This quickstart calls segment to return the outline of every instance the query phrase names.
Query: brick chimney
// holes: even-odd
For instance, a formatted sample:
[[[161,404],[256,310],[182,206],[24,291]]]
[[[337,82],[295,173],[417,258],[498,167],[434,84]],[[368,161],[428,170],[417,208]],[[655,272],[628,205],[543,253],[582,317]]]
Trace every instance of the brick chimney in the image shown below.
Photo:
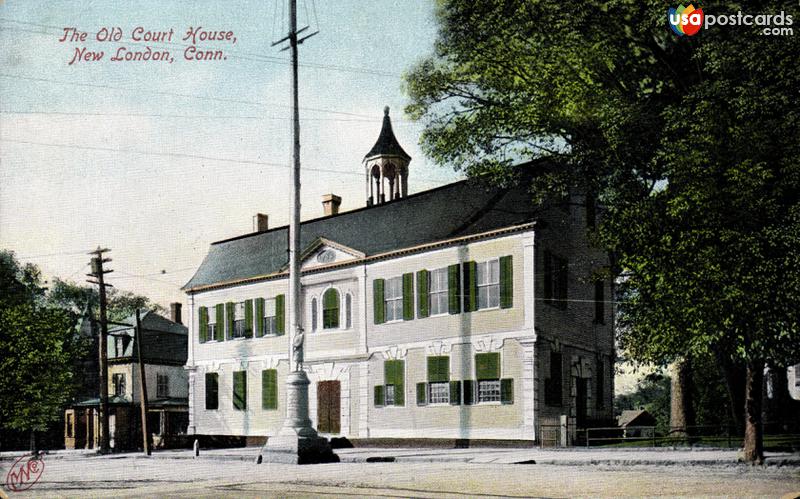
[[[255,217],[255,223],[256,227],[255,228],[257,232],[262,232],[268,230],[268,214],[258,213]]]
[[[335,215],[339,213],[339,209],[341,202],[341,197],[337,196],[334,194],[326,194],[322,196],[322,202],[325,216]]]
[[[182,304],[178,302],[170,303],[170,318],[174,323],[182,324],[181,314]]]

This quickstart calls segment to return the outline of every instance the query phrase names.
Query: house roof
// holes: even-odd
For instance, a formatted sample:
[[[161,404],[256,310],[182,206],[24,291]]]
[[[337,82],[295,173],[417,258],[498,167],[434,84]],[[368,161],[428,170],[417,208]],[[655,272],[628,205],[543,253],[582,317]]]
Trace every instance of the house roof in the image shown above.
[[[363,253],[366,257],[460,237],[474,235],[532,222],[538,211],[523,188],[502,189],[476,180],[465,180],[388,202],[303,222],[300,230],[301,248],[307,248],[319,238],[325,238]],[[183,288],[189,292],[203,287],[274,274],[287,265],[288,227],[284,226],[213,243],[207,255],[194,275]]]
[[[624,410],[618,420],[618,426],[622,427],[633,426],[651,426],[655,424],[655,418],[647,411],[642,409],[640,410]]]
[[[181,324],[176,323],[152,311],[148,310],[140,313],[140,319],[143,329],[153,332],[160,332],[184,335],[188,335],[188,328]],[[123,322],[131,326],[125,326],[119,325],[109,329],[108,333],[111,334],[126,331],[131,331],[136,323],[136,318],[135,314],[131,314]]]
[[[371,158],[377,156],[398,156],[403,158],[408,161],[412,158],[402,149],[393,132],[389,115],[389,107],[384,107],[384,115],[382,127],[378,138],[376,142],[369,152],[365,155],[365,159]]]

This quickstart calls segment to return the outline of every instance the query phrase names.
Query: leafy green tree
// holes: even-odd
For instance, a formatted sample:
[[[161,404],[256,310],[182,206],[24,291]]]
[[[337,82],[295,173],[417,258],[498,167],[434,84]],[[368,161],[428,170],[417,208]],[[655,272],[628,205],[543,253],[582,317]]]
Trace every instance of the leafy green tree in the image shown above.
[[[47,295],[47,301],[50,305],[59,307],[77,313],[83,313],[87,308],[95,313],[95,319],[99,319],[99,292],[96,286],[81,285],[76,283],[55,278]],[[137,310],[152,310],[158,313],[163,313],[167,311],[159,304],[152,302],[149,298],[126,291],[122,291],[116,288],[108,288],[107,293],[108,319],[119,322],[129,318]]]
[[[796,36],[764,36],[758,26],[715,26],[693,37],[673,35],[667,23],[667,5],[657,0],[616,0],[552,4],[543,0],[440,0],[438,6],[439,33],[434,53],[407,73],[408,115],[427,124],[421,140],[423,149],[435,162],[502,183],[528,182],[534,202],[576,191],[606,206],[595,239],[612,253],[618,271],[622,271],[620,336],[622,346],[634,360],[665,365],[688,353],[693,357],[714,356],[721,364],[746,366],[744,459],[757,463],[763,459],[760,425],[761,379],[765,361],[785,365],[800,354],[798,303],[800,296],[800,150],[800,112],[794,104],[800,84],[800,39]],[[715,4],[713,14],[775,14],[793,7],[778,1],[746,1]]]
[[[45,306],[43,297],[45,293],[38,268],[30,264],[21,267],[12,252],[2,251],[0,255],[0,281],[3,291],[0,300],[0,404],[0,421],[5,429],[31,432],[32,445],[35,451],[35,432],[45,431],[50,424],[60,419],[65,404],[72,394],[76,377],[73,368],[75,361],[85,353],[86,344],[75,334],[75,315],[63,309]]]

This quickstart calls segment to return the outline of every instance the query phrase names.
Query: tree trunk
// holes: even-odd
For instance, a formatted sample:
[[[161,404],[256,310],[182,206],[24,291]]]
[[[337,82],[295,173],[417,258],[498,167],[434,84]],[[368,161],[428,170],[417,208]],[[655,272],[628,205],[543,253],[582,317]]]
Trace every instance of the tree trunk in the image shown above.
[[[35,430],[31,430],[30,433],[30,451],[32,455],[36,455],[38,452],[38,448]]]
[[[692,432],[690,427],[694,425],[694,409],[692,401],[691,388],[691,361],[687,358],[675,362],[672,367],[671,388],[670,434],[680,436],[687,436]]]
[[[764,361],[750,361],[747,365],[745,389],[745,431],[743,457],[744,461],[753,464],[763,464],[764,459],[763,452],[762,411],[763,381]]]

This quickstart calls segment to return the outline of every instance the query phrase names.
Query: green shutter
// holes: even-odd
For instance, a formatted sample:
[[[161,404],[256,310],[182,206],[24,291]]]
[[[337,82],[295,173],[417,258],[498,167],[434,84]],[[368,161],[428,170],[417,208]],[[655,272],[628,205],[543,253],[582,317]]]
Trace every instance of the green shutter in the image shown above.
[[[476,384],[474,380],[463,380],[463,401],[464,405],[473,405],[475,398],[475,384]]]
[[[388,360],[384,362],[384,375],[386,385],[394,385],[395,397],[395,405],[400,406],[404,405],[404,360]]]
[[[218,304],[215,308],[216,321],[215,330],[215,339],[218,341],[225,341],[225,313],[224,304]]]
[[[218,373],[205,373],[205,406],[206,410],[214,410],[218,409]]]
[[[429,272],[426,270],[417,271],[417,301],[418,315],[421,319],[429,316]]]
[[[480,380],[489,380],[500,379],[500,356],[499,352],[494,352],[490,353],[485,353],[475,354],[476,379]]]
[[[254,303],[255,307],[255,314],[254,312],[255,320],[255,337],[262,337],[264,334],[264,326],[265,304],[265,298],[257,298]]]
[[[413,273],[405,273],[402,277],[402,294],[403,320],[410,320],[414,319],[414,294],[413,283],[414,285]]]
[[[427,358],[428,378],[428,382],[445,382],[449,381],[449,356],[431,356]]]
[[[499,262],[500,272],[500,308],[511,308],[513,305],[513,263],[512,256],[508,255],[500,258]]]
[[[466,312],[477,311],[477,265],[475,261],[463,262],[464,291],[463,292],[463,310]]]
[[[202,343],[208,341],[208,311],[207,307],[199,307],[199,342]]]
[[[280,294],[275,297],[276,316],[275,320],[276,328],[276,335],[283,335],[285,332],[285,294]]]
[[[253,299],[249,299],[244,301],[245,313],[245,324],[244,337],[249,338],[253,337]]]
[[[233,374],[233,407],[238,410],[246,410],[246,395],[247,391],[246,380],[246,371],[235,371]]]
[[[513,378],[501,379],[501,404],[513,404],[514,397],[513,394]]]
[[[373,284],[374,320],[374,324],[381,324],[385,322],[385,313],[384,290],[384,279],[374,279]]]
[[[461,381],[450,381],[450,405],[461,405]]]
[[[226,338],[232,338],[234,331],[235,309],[235,303],[231,302],[225,303],[226,317]]]
[[[278,408],[278,403],[277,370],[273,369],[262,370],[262,408],[266,410],[273,410]]]
[[[384,404],[384,385],[378,385],[374,387],[374,407],[382,407]]]
[[[450,314],[457,314],[461,312],[460,303],[460,265],[456,264],[448,267],[448,306]]]
[[[421,382],[416,384],[417,405],[422,406],[427,405],[427,383]]]

